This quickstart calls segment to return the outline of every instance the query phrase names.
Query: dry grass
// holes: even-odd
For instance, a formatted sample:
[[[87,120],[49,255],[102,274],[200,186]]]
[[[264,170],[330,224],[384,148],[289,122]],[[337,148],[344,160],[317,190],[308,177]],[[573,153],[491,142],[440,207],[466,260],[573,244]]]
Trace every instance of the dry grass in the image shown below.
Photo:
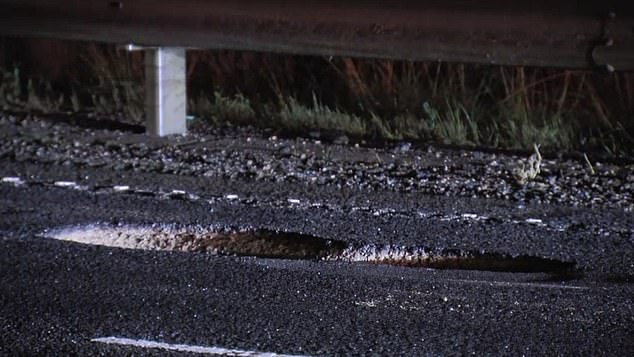
[[[142,122],[144,115],[144,97],[143,72],[144,66],[142,53],[123,51],[109,46],[86,46],[81,56],[84,71],[73,78],[76,88],[84,88],[83,97],[90,97],[90,103],[96,112],[102,114],[122,114],[131,122]]]
[[[10,71],[0,72],[0,108],[6,110],[18,108],[22,110],[41,112],[59,112],[65,105],[66,99],[63,93],[57,93],[52,87],[51,82],[40,80],[28,79],[24,84],[24,79],[18,68],[14,68]]]
[[[380,60],[309,57],[229,51],[192,51],[188,55],[189,101],[189,111],[214,123],[227,122],[300,130],[321,129],[342,131],[354,137],[385,139],[428,140],[450,144],[487,146],[531,150],[534,143],[540,143],[542,149],[549,152],[577,150],[631,155],[634,151],[634,73],[616,73],[605,75],[582,71]],[[45,96],[46,86],[33,82],[30,89],[21,84],[17,90],[13,71],[4,72],[0,86],[0,105],[5,106],[27,101],[35,108],[58,107],[79,108],[89,106],[102,113],[121,113],[129,119],[140,122],[143,116],[143,54],[119,51],[111,47],[88,45],[81,49],[81,60],[71,72],[74,84],[61,95]],[[30,100],[24,93],[37,93]]]
[[[4,111],[13,107],[18,107],[23,105],[23,99],[20,72],[18,68],[13,68],[12,70],[8,70],[0,72],[0,106]]]

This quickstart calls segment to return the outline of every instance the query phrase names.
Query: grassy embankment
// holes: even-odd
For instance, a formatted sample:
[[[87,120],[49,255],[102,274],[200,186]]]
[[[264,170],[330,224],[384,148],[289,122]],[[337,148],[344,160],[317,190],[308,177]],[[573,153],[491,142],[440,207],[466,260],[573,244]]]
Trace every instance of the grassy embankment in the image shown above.
[[[304,132],[317,129],[336,132],[355,138],[398,140],[420,140],[460,145],[531,150],[536,142],[544,152],[567,151],[587,151],[630,156],[634,153],[634,73],[600,74],[582,71],[456,64],[291,56],[227,51],[199,51],[188,54],[189,113],[217,125],[250,125],[275,128],[287,132]],[[105,114],[119,113],[132,121],[141,121],[143,114],[143,54],[118,51],[112,47],[79,46],[76,66],[69,68],[65,83],[52,83],[45,78],[29,80],[17,69],[5,69],[0,76],[0,107],[20,108],[47,112],[64,110],[77,111],[86,108]]]

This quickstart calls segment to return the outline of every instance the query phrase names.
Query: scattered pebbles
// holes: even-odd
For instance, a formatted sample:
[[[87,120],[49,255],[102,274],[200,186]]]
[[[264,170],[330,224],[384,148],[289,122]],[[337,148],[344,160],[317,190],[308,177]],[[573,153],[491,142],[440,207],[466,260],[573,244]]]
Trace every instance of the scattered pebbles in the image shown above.
[[[0,113],[0,159],[70,166],[91,167],[192,176],[219,176],[233,179],[238,178],[257,181],[292,182],[339,187],[352,187],[370,190],[414,191],[437,195],[493,198],[516,201],[573,206],[620,208],[631,212],[634,208],[634,164],[621,165],[593,162],[593,174],[585,161],[543,159],[539,176],[523,185],[519,184],[512,173],[525,158],[497,153],[444,149],[431,147],[421,150],[407,143],[401,143],[392,148],[366,148],[342,142],[326,143],[312,139],[284,139],[263,132],[255,134],[253,129],[207,129],[204,134],[190,134],[180,137],[154,138],[139,134],[101,129],[82,128],[51,119],[4,114]]]

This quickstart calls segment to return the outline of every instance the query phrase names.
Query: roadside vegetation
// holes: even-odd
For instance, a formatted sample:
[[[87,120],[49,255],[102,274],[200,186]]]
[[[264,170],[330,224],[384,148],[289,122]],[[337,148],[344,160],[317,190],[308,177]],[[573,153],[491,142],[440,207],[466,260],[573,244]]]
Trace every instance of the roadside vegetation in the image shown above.
[[[271,128],[290,133],[302,133],[319,130],[334,132],[356,139],[424,141],[455,145],[527,150],[534,151],[536,143],[543,152],[579,151],[630,157],[634,152],[634,73],[603,74],[571,70],[339,58],[308,57],[228,51],[191,51],[188,55],[189,113],[198,119],[218,125],[248,125]],[[135,122],[141,122],[143,115],[143,59],[141,53],[120,51],[112,47],[79,45],[75,62],[62,77],[65,81],[34,77],[21,71],[19,66],[2,69],[0,76],[0,107],[48,112],[89,110],[106,115],[115,114]]]

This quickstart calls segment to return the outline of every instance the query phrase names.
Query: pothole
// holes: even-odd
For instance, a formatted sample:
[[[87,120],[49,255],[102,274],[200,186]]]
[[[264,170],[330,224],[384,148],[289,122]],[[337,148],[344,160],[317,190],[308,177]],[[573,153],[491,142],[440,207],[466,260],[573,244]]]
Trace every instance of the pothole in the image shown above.
[[[248,256],[270,258],[362,262],[410,267],[441,269],[487,270],[489,271],[564,274],[574,273],[576,263],[525,255],[513,256],[499,253],[464,251],[453,249],[436,249],[382,245],[351,246],[340,240],[326,239],[304,234],[253,229],[248,230],[217,229],[206,227],[180,227],[164,225],[139,226],[121,225],[90,225],[55,230],[45,233],[47,237],[80,243],[132,249],[161,250],[207,253],[219,255]]]
[[[507,254],[457,250],[458,249],[433,249],[405,247],[399,247],[380,245],[368,245],[360,248],[344,250],[342,256],[345,260],[410,267],[440,269],[481,270],[501,272],[565,274],[575,272],[576,263],[525,255],[514,256]]]
[[[297,233],[277,232],[266,230],[236,230],[199,228],[179,228],[167,226],[111,226],[94,225],[70,228],[53,231],[46,235],[56,239],[80,243],[132,249],[159,250],[195,252],[202,252],[220,255],[252,256],[267,258],[302,259],[314,260],[323,259],[339,255],[345,248],[345,244],[339,241],[324,239]]]

